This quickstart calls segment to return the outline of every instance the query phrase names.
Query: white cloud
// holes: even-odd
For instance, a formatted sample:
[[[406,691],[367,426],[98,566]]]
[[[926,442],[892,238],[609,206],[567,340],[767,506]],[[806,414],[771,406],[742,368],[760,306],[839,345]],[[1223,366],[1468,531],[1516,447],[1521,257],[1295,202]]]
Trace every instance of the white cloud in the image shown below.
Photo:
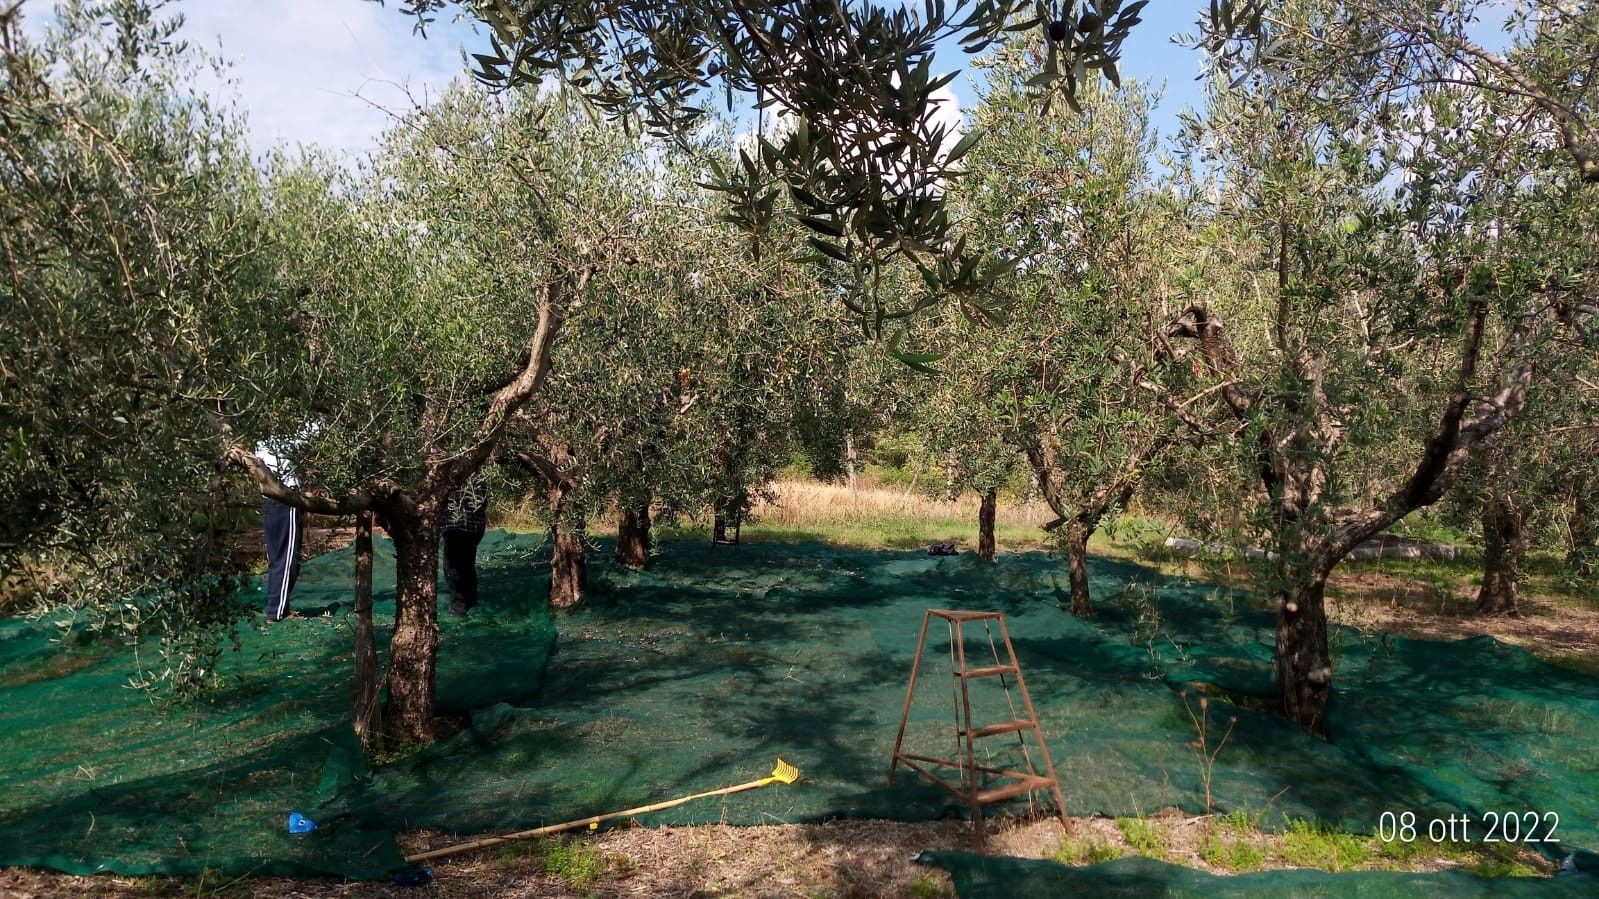
[[[448,21],[444,16],[430,26],[427,40],[412,32],[413,19],[367,0],[185,0],[167,6],[164,12],[185,17],[181,36],[231,64],[226,83],[202,78],[195,87],[215,97],[237,99],[248,118],[251,148],[259,155],[277,144],[316,144],[345,154],[369,150],[392,119],[385,110],[400,114],[425,97],[433,97],[454,78],[467,77],[460,50],[475,50],[488,42],[469,23]],[[25,5],[24,32],[37,37],[53,14],[53,4],[36,0]]]
[[[391,118],[384,110],[400,113],[412,106],[407,92],[418,100],[435,95],[453,78],[465,76],[460,54],[463,43],[471,50],[481,39],[467,25],[440,21],[431,26],[426,41],[411,32],[412,20],[389,8],[361,0],[192,0],[175,5],[186,19],[182,35],[231,62],[230,85],[206,85],[209,90],[235,93],[248,116],[252,148],[259,154],[275,144],[315,143],[336,151],[359,152],[373,146]]]
[[[948,84],[935,90],[930,97],[924,120],[930,127],[943,126],[946,130],[940,149],[946,151],[958,143],[965,133],[965,121],[959,98]],[[770,140],[788,134],[795,127],[795,118],[785,109],[774,107],[775,112],[769,112],[763,120],[765,134]],[[756,124],[752,117],[751,123],[735,136],[735,148],[753,151],[755,144],[755,132]],[[896,76],[894,83],[899,83]]]

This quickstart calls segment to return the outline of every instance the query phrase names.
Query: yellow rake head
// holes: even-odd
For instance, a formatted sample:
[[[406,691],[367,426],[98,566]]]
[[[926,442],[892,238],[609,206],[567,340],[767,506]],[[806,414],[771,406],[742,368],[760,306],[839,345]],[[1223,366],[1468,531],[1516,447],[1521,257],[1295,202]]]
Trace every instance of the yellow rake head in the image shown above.
[[[779,758],[769,779],[769,780],[788,784],[793,784],[801,774],[797,768]]]

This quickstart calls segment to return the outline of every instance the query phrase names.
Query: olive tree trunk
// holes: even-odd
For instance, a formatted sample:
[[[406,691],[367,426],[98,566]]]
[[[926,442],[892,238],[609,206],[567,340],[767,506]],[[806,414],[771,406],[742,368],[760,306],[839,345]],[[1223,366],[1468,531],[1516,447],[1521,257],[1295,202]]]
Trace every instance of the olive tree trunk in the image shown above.
[[[1518,616],[1518,570],[1526,548],[1523,515],[1512,497],[1497,493],[1485,499],[1482,515],[1484,546],[1483,583],[1477,599],[1476,611],[1480,614]]]
[[[584,537],[580,527],[564,523],[557,523],[554,528],[550,589],[549,598],[553,608],[569,609],[578,606],[582,601],[586,584],[586,571]]]
[[[847,485],[853,502],[857,496],[857,477],[858,457],[852,435],[845,434],[845,454]]]
[[[346,515],[376,510],[382,513],[397,554],[396,611],[387,676],[388,698],[384,718],[387,727],[403,739],[424,743],[435,740],[434,706],[436,689],[438,543],[443,500],[487,463],[502,439],[511,417],[541,391],[553,366],[552,346],[564,320],[571,296],[581,296],[597,266],[586,252],[576,270],[542,285],[537,322],[524,359],[514,373],[473,388],[489,397],[487,406],[466,447],[429,462],[419,484],[373,483],[340,497],[288,487],[263,461],[237,441],[230,425],[216,413],[207,414],[227,445],[223,460],[248,471],[262,495],[313,514]],[[440,411],[425,402],[424,419],[436,418]]]
[[[1093,617],[1094,612],[1087,569],[1087,544],[1098,526],[1113,509],[1125,509],[1132,499],[1146,464],[1173,443],[1171,436],[1162,436],[1129,452],[1118,475],[1089,492],[1075,508],[1062,487],[1066,477],[1059,469],[1052,449],[1045,443],[1036,444],[1025,451],[1040,491],[1056,518],[1042,526],[1047,533],[1059,532],[1060,547],[1067,558],[1070,576],[1072,613],[1081,618]]]
[[[567,497],[569,493],[569,486],[563,483],[550,486],[547,493],[551,517],[552,552],[549,598],[552,608],[569,609],[578,606],[582,601],[586,584],[585,549],[583,528],[580,520],[568,520]]]
[[[438,643],[437,598],[438,560],[438,513],[436,500],[424,500],[413,513],[388,516],[389,532],[395,544],[397,571],[396,611],[387,681],[388,701],[385,717],[389,726],[405,739],[431,743],[435,737],[433,714],[435,695],[436,654]]]
[[[982,560],[991,563],[996,561],[995,523],[997,508],[997,489],[991,488],[982,493],[978,514],[979,533],[977,553]]]
[[[1306,529],[1312,513],[1323,501],[1322,490],[1329,476],[1323,466],[1341,434],[1333,416],[1324,410],[1320,362],[1312,356],[1290,360],[1313,389],[1295,401],[1322,407],[1317,428],[1295,430],[1286,441],[1268,429],[1261,431],[1258,461],[1262,485],[1276,510],[1276,533],[1283,538],[1283,585],[1279,594],[1276,651],[1277,686],[1283,714],[1314,735],[1327,737],[1326,707],[1333,688],[1324,596],[1328,576],[1354,547],[1440,498],[1478,448],[1523,409],[1534,372],[1531,358],[1523,357],[1506,371],[1493,397],[1478,397],[1471,388],[1476,373],[1489,306],[1481,297],[1472,297],[1471,315],[1462,348],[1458,374],[1433,431],[1424,444],[1411,472],[1390,492],[1321,534]],[[1209,314],[1204,301],[1194,301],[1166,333],[1198,339],[1205,359],[1217,372],[1234,373],[1239,366],[1219,321]],[[1248,421],[1257,400],[1236,386],[1228,386],[1220,395],[1240,420]]]
[[[364,747],[370,751],[382,730],[381,706],[378,700],[380,679],[372,612],[373,545],[372,538],[373,515],[369,510],[357,514],[354,548],[355,557],[354,600],[355,625],[354,630],[354,667],[351,689],[352,719],[355,732]]]
[[[1093,531],[1092,525],[1074,516],[1065,526],[1060,537],[1063,549],[1067,557],[1070,581],[1071,613],[1080,618],[1091,618],[1094,614],[1087,568],[1087,545]]]
[[[621,510],[618,525],[618,536],[615,554],[617,561],[624,566],[636,570],[644,569],[647,565],[651,539],[651,526],[650,507],[647,501],[634,508],[624,506]]]
[[[1571,548],[1567,557],[1567,566],[1579,575],[1587,576],[1599,571],[1599,509],[1595,508],[1594,497],[1588,492],[1586,484],[1580,484],[1573,500],[1573,507],[1569,525]]]
[[[1323,738],[1327,738],[1326,711],[1331,692],[1332,671],[1325,606],[1326,574],[1313,572],[1295,580],[1279,593],[1276,641],[1276,674],[1282,713],[1309,733]]]

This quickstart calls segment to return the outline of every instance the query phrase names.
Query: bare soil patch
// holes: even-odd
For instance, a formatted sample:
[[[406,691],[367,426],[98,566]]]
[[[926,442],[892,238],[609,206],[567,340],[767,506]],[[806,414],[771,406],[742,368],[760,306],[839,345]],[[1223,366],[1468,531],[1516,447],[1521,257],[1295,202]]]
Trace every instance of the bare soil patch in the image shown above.
[[[1335,621],[1365,630],[1436,640],[1450,640],[1487,635],[1552,659],[1599,663],[1599,604],[1552,590],[1537,581],[1525,586],[1519,602],[1520,614],[1514,617],[1482,615],[1474,611],[1477,587],[1465,576],[1440,576],[1431,583],[1408,575],[1355,564],[1336,574],[1329,589],[1329,614]]]
[[[854,821],[769,826],[623,827],[596,833],[493,847],[433,863],[434,881],[424,886],[276,878],[259,879],[79,877],[29,869],[0,869],[0,896],[28,899],[77,895],[105,899],[180,895],[283,899],[442,897],[449,899],[633,899],[714,899],[718,897],[863,899],[954,896],[949,876],[911,860],[920,850],[976,850],[971,826],[962,820],[932,822]],[[988,820],[989,853],[1024,858],[1055,859],[1068,844],[1098,846],[1109,857],[1143,854],[1217,874],[1238,873],[1205,860],[1206,841],[1219,837],[1258,847],[1260,871],[1295,867],[1290,836],[1234,830],[1212,816],[1190,816],[1170,810],[1143,820],[1158,837],[1158,848],[1134,846],[1116,820],[1103,817],[1076,818],[1069,838],[1056,818]],[[1459,867],[1473,859],[1458,852],[1420,853],[1397,861],[1372,848],[1361,868],[1422,871]],[[450,845],[467,838],[431,832],[401,834],[400,843],[408,853]],[[1516,859],[1527,873],[1551,874],[1553,865],[1528,851]]]

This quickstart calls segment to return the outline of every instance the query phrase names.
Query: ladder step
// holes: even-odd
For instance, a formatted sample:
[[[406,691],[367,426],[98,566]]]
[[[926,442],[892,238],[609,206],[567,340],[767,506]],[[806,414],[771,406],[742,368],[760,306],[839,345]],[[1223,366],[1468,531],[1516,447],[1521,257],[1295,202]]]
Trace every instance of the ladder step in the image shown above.
[[[953,671],[953,676],[969,678],[1011,674],[1017,673],[1018,669],[1016,665],[1001,665],[999,666],[960,669]]]
[[[1033,722],[1028,720],[1015,720],[987,726],[972,731],[970,735],[972,739],[979,739],[995,735],[1031,729],[1036,729],[1037,725]],[[960,731],[961,735],[965,735],[966,731]]]
[[[986,804],[1012,798],[1037,790],[1050,788],[1054,786],[1054,782],[1047,777],[1033,776],[1026,776],[1021,778],[1016,782],[978,792],[975,800],[980,804]]]
[[[1003,617],[1003,613],[992,611],[935,610],[927,610],[930,615],[953,622],[962,622],[984,620],[996,620]]]

